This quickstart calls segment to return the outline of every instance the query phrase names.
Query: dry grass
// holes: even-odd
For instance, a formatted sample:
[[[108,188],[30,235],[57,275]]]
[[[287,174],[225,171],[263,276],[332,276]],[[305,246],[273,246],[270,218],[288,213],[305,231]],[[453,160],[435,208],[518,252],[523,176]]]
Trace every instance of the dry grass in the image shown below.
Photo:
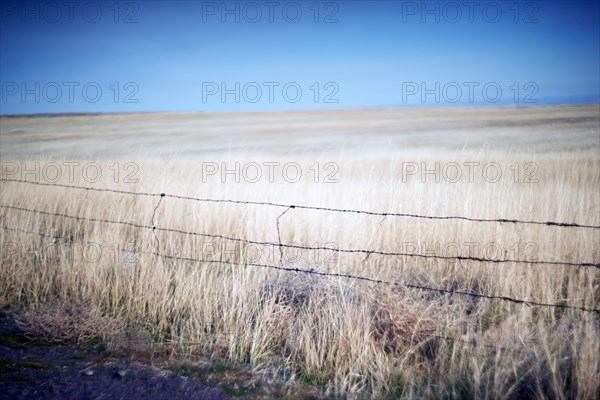
[[[46,305],[39,309],[28,310],[18,315],[15,320],[18,325],[28,336],[54,342],[75,342],[79,343],[95,339],[99,339],[107,341],[119,336],[122,331],[122,327],[119,321],[103,316],[98,307],[89,301],[79,300],[70,300]]]
[[[100,312],[125,324],[149,326],[149,335],[175,341],[189,351],[251,363],[255,370],[290,381],[322,384],[325,395],[406,398],[598,398],[600,377],[600,330],[597,316],[572,310],[534,307],[391,287],[357,281],[269,270],[246,266],[238,244],[197,237],[110,224],[94,223],[0,209],[3,226],[45,234],[51,237],[2,229],[0,240],[18,244],[3,251],[0,270],[0,301],[24,310],[74,298],[88,299]],[[439,215],[569,221],[600,225],[600,159],[595,150],[587,151],[508,155],[504,152],[405,154],[381,157],[338,157],[340,172],[338,184],[313,183],[310,175],[297,183],[201,183],[200,166],[193,159],[163,160],[140,159],[139,184],[116,184],[106,177],[93,186],[188,195]],[[600,262],[600,231],[540,226],[374,217],[295,210],[288,211],[280,220],[282,241],[308,245],[334,243],[339,247],[496,257],[524,258],[531,254],[524,244],[533,242],[537,259]],[[296,259],[283,264],[468,291],[502,295],[542,302],[600,308],[600,278],[598,269],[509,263],[496,265],[359,254],[338,255],[322,252],[298,252]],[[61,213],[150,225],[157,199],[39,187],[2,182],[1,203]],[[276,218],[285,210],[256,206],[196,203],[166,198],[157,209],[153,219],[157,226],[277,242]],[[493,184],[478,178],[471,183],[400,181],[401,161],[498,161],[506,173],[515,161],[538,163],[537,184],[516,183],[509,178]],[[191,262],[159,258],[142,252],[159,250],[166,254],[231,261],[239,265]],[[83,258],[76,245],[91,242],[104,245],[100,258],[92,262]],[[138,262],[131,265],[115,258],[126,243],[135,243]],[[27,314],[31,330],[50,328],[53,315]],[[259,245],[260,255],[255,261],[279,265],[280,253]],[[497,242],[504,254],[484,253],[484,245]],[[313,160],[293,158],[308,170]],[[69,331],[52,328],[58,338],[65,338]],[[479,339],[467,343],[460,338],[470,333]],[[73,332],[89,332],[85,324]],[[80,178],[75,184],[90,185]]]

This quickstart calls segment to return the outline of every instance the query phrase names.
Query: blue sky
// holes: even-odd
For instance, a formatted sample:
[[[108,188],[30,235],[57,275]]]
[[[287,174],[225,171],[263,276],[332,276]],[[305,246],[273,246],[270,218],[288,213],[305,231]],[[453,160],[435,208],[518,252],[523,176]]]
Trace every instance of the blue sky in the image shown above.
[[[598,103],[600,99],[600,6],[598,1],[439,1],[435,2],[407,1],[278,1],[274,2],[122,1],[99,1],[2,1],[0,33],[1,113],[177,111],[213,111],[321,109],[366,107],[526,105]]]

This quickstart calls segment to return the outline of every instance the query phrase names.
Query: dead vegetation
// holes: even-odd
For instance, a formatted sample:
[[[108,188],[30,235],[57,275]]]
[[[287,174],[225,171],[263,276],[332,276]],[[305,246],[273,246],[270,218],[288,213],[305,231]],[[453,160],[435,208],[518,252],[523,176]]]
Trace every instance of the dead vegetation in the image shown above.
[[[156,341],[169,344],[169,351],[248,363],[254,371],[286,383],[317,385],[324,396],[410,398],[599,398],[600,342],[597,317],[574,310],[535,307],[435,293],[340,278],[316,276],[249,266],[239,243],[194,237],[174,232],[144,230],[122,225],[62,218],[2,208],[0,214],[3,226],[16,230],[0,229],[0,239],[6,246],[0,263],[0,303],[24,311],[19,323],[29,334],[60,341],[110,337],[115,331],[121,333],[113,348],[142,353]],[[279,218],[282,242],[324,246],[331,242],[339,248],[522,259],[533,255],[539,260],[594,262],[600,261],[599,230],[555,227],[349,215],[292,209],[282,216],[283,209],[229,204],[204,204],[169,198],[158,203],[156,198],[74,191],[64,188],[38,187],[2,182],[1,203],[51,212],[270,242],[279,241],[276,222]],[[539,164],[538,184],[515,183],[512,176],[499,182],[423,182],[418,177],[403,183],[397,167],[411,155],[339,159],[343,179],[336,185],[315,184],[308,178],[296,184],[252,184],[236,183],[201,185],[200,168],[192,160],[140,161],[139,184],[116,184],[107,177],[93,186],[207,197],[419,214],[564,221],[600,225],[600,158],[590,150],[570,153],[508,155],[502,152],[452,155],[429,153],[420,158],[453,162],[498,162],[506,173],[516,161]],[[456,290],[501,295],[541,302],[600,308],[599,269],[513,263],[458,262],[360,253],[338,254],[329,250],[318,252],[269,251],[269,246],[259,246],[252,263],[304,268]],[[101,253],[80,253],[90,243]],[[491,242],[501,250],[487,254],[485,246]],[[141,326],[142,332],[124,331],[122,327]],[[213,259],[209,262],[190,261],[185,257]],[[173,258],[152,256],[157,249]],[[307,171],[313,161],[301,163]],[[82,179],[73,184],[90,185]],[[516,325],[527,329],[515,333]],[[133,254],[135,262],[124,262]]]
[[[52,342],[73,342],[80,343],[96,339],[108,341],[119,336],[123,331],[122,324],[118,320],[104,316],[97,305],[88,300],[76,299],[72,300],[64,300],[44,305],[37,309],[30,309],[18,314],[15,319],[18,326],[24,331],[25,335],[38,339],[42,339]]]

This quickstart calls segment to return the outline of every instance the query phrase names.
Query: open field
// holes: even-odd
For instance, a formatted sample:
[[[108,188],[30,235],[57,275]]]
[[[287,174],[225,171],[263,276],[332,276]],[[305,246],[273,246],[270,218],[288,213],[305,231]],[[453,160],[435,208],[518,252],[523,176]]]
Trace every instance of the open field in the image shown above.
[[[528,108],[423,108],[286,112],[227,113],[113,114],[90,116],[61,116],[49,118],[6,118],[1,121],[0,154],[28,155],[37,154],[80,157],[84,155],[123,156],[128,157],[156,155],[204,155],[250,153],[275,155],[305,153],[324,153],[330,156],[351,153],[363,155],[368,152],[404,149],[461,149],[465,147],[477,151],[486,146],[494,149],[547,150],[578,150],[598,145],[598,105]]]
[[[141,327],[157,341],[173,341],[191,358],[195,354],[249,363],[255,372],[296,385],[303,382],[318,386],[323,396],[395,398],[600,398],[600,106],[523,108],[460,108],[216,114],[150,114],[35,117],[3,117],[0,121],[0,153],[2,157],[0,303],[14,310],[35,310],[68,299],[81,299],[111,321],[98,330],[109,343],[121,331]],[[447,216],[492,220],[549,221],[579,224],[575,226],[430,218]],[[200,201],[172,196],[275,203],[279,205]],[[306,208],[302,206],[413,215],[382,215]],[[134,192],[139,195],[63,187],[52,184]],[[530,306],[509,300],[529,300]]]

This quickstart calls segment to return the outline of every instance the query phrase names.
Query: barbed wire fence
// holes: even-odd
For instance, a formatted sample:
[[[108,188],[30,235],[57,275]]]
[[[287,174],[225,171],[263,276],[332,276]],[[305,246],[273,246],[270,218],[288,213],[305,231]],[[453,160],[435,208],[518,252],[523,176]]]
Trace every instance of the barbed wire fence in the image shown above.
[[[79,190],[135,196],[153,197],[159,199],[153,210],[151,221],[152,226],[133,222],[93,218],[46,211],[12,205],[0,204],[0,208],[27,213],[95,223],[109,224],[127,226],[151,231],[156,243],[156,251],[141,251],[140,253],[168,259],[199,263],[216,263],[232,265],[240,265],[240,263],[221,260],[206,259],[165,254],[161,253],[157,231],[199,237],[218,239],[246,244],[269,246],[280,249],[280,262],[283,258],[283,248],[289,248],[313,251],[324,250],[340,253],[361,253],[366,255],[366,259],[373,254],[388,257],[413,257],[426,259],[468,261],[494,264],[513,263],[519,264],[564,266],[578,268],[600,268],[600,263],[587,262],[581,263],[562,261],[510,259],[502,259],[462,256],[451,256],[398,252],[389,252],[373,249],[342,249],[324,246],[307,246],[281,243],[280,218],[292,209],[301,209],[327,212],[360,214],[374,216],[415,218],[435,220],[459,220],[484,223],[500,223],[542,225],[565,228],[600,229],[600,226],[574,223],[509,219],[486,219],[457,216],[436,216],[402,213],[380,212],[264,202],[222,199],[199,198],[161,193],[140,192],[60,184],[1,178],[0,181],[42,186],[58,187]],[[215,234],[160,227],[155,224],[156,213],[164,198],[170,198],[207,203],[223,203],[286,208],[276,219],[278,242],[260,241]],[[365,276],[334,272],[328,272],[312,269],[249,262],[245,266],[336,278],[353,279],[372,283],[396,286],[448,295],[501,301],[524,305],[578,310],[591,313],[600,314],[600,309],[557,303],[546,303],[500,295],[433,287],[407,282],[378,279]],[[44,236],[51,236],[40,232],[27,231],[2,225],[3,229]]]

